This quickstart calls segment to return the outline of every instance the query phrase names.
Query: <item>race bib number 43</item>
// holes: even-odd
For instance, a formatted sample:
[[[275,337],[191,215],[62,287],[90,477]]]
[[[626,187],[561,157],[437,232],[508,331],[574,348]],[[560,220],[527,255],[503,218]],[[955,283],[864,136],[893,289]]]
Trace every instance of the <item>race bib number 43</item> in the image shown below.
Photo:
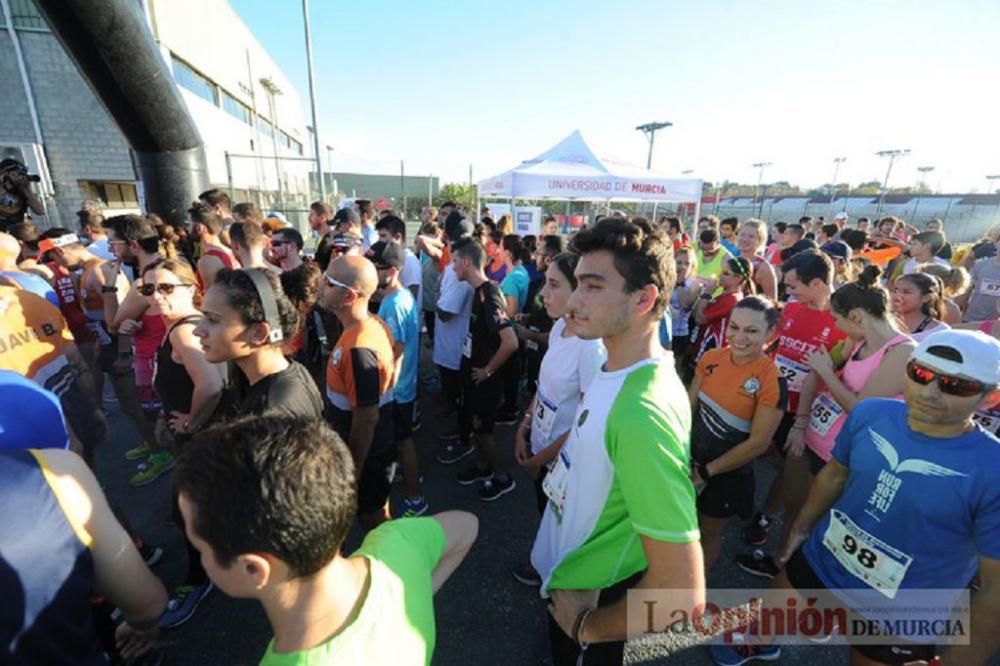
[[[533,414],[532,425],[532,431],[537,430],[541,435],[543,440],[547,442],[549,440],[558,410],[558,406],[544,396],[539,389]]]
[[[860,580],[891,599],[895,598],[906,572],[913,560],[910,556],[892,547],[861,528],[845,514],[837,510],[831,510],[831,520],[823,538],[823,544],[846,570]]]

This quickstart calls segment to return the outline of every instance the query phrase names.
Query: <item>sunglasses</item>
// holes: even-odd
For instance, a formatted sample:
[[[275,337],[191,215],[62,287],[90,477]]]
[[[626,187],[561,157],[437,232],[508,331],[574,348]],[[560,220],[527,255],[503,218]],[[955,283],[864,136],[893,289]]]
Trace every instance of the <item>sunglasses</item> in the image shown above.
[[[273,247],[280,247],[289,244],[289,242],[288,241],[284,241],[272,240],[270,244]]]
[[[189,284],[180,284],[162,283],[157,285],[147,284],[141,285],[137,288],[140,294],[144,296],[151,296],[156,292],[169,296],[179,287],[189,287],[194,286]]]
[[[944,374],[911,360],[908,364],[906,370],[908,378],[920,385],[927,385],[936,380],[939,388],[944,394],[962,397],[969,397],[986,392],[992,388],[977,380],[966,379]]]
[[[344,289],[360,295],[360,292],[356,289],[344,283],[337,280],[324,272],[323,276],[326,281],[330,286]]]

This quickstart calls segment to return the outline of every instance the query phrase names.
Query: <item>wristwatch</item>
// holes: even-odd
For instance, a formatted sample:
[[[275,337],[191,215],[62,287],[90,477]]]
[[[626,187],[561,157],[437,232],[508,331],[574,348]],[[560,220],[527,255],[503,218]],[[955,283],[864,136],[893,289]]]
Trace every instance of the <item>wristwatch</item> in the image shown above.
[[[118,291],[118,287],[113,285],[103,285],[101,289],[102,293],[114,293]]]
[[[702,480],[707,481],[711,478],[711,474],[708,469],[706,464],[696,462],[695,467],[698,473]]]

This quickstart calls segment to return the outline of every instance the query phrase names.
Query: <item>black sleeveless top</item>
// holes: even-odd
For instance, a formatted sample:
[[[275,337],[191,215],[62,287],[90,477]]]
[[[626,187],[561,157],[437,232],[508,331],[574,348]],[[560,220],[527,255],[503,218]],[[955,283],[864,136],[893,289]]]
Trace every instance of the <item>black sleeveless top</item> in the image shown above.
[[[174,411],[186,414],[191,412],[194,387],[193,382],[182,363],[175,362],[172,358],[172,346],[170,340],[171,334],[179,325],[198,322],[203,318],[199,315],[191,315],[180,320],[169,328],[156,354],[156,368],[154,376],[154,385],[160,397],[164,413],[168,415]]]

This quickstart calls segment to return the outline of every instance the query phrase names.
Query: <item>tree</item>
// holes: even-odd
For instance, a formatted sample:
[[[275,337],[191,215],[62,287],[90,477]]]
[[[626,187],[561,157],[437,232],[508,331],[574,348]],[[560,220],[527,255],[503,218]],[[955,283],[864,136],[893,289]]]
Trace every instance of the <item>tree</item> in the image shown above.
[[[880,181],[875,180],[861,183],[851,189],[851,195],[876,195],[880,193],[882,185]]]
[[[436,207],[446,202],[451,201],[465,207],[467,212],[475,209],[477,194],[477,186],[466,183],[449,183],[442,186],[439,191],[434,200]]]

